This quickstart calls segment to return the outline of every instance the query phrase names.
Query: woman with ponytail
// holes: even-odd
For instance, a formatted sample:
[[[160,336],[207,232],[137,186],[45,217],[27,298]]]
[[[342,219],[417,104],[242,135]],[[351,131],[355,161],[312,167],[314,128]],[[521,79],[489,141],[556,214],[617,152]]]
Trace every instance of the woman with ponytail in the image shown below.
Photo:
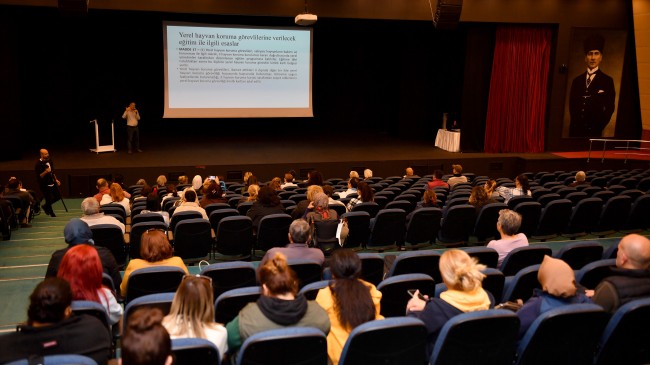
[[[280,253],[276,254],[259,267],[257,272],[262,291],[261,297],[255,303],[249,303],[240,311],[238,316],[226,326],[228,334],[228,348],[232,351],[238,349],[246,339],[256,333],[268,330],[289,327],[315,327],[327,335],[330,330],[330,321],[326,312],[315,301],[309,301],[302,295],[298,293],[298,279],[296,274],[289,266],[284,255]]]
[[[328,355],[333,365],[338,364],[341,353],[351,331],[359,325],[377,319],[384,319],[380,314],[380,302],[382,295],[374,285],[359,279],[361,272],[361,262],[357,254],[349,249],[339,249],[334,251],[331,257],[330,268],[333,278],[328,287],[320,290],[315,301],[327,312],[332,326],[327,338],[328,346]]]
[[[427,298],[423,300],[419,298],[419,290],[415,293],[407,305],[407,316],[418,318],[425,323],[428,333],[427,358],[431,355],[434,345],[442,327],[451,318],[462,313],[489,309],[493,304],[493,299],[482,287],[482,281],[485,276],[481,271],[487,267],[479,263],[476,259],[471,257],[464,251],[457,249],[450,249],[442,254],[439,263],[439,267],[442,278],[447,290],[441,293],[439,298]]]

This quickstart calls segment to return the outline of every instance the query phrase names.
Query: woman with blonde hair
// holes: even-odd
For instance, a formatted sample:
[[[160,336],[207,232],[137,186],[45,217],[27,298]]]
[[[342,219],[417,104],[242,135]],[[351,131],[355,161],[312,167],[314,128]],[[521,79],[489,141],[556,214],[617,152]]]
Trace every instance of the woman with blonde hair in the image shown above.
[[[131,212],[130,204],[130,200],[126,197],[124,192],[121,186],[116,183],[111,183],[109,194],[104,194],[101,201],[100,200],[100,205],[102,205],[114,203],[122,205],[124,208],[127,216],[130,216]]]
[[[201,338],[209,340],[216,345],[222,357],[227,351],[227,331],[223,325],[215,322],[214,303],[212,280],[210,277],[198,275],[189,275],[184,277],[174,296],[169,314],[163,319],[162,323],[169,333],[172,339],[179,338]]]
[[[441,293],[439,298],[427,298],[425,295],[424,300],[419,298],[419,290],[415,293],[407,305],[407,316],[418,318],[424,322],[428,333],[427,358],[431,355],[433,348],[441,329],[450,318],[462,313],[489,309],[493,304],[493,299],[482,287],[482,281],[485,276],[481,271],[487,267],[479,263],[476,259],[471,257],[464,251],[457,249],[450,249],[442,254],[439,263],[439,267],[442,278],[447,290]]]
[[[315,327],[327,335],[330,330],[330,321],[326,312],[314,301],[308,301],[302,294],[298,294],[298,279],[296,274],[287,263],[286,258],[283,254],[277,253],[256,270],[262,289],[262,294],[256,302],[249,303],[240,311],[238,316],[226,325],[228,332],[228,347],[232,350],[239,349],[245,340],[256,333],[268,330],[289,327]]]
[[[484,188],[486,192],[486,195],[492,198],[496,198],[500,196],[499,195],[495,190],[497,186],[496,180],[490,179],[484,183]]]
[[[307,189],[306,195],[306,199],[299,202],[298,203],[292,212],[291,215],[293,219],[305,218],[306,214],[310,212],[310,207],[314,199],[314,196],[318,193],[324,193],[322,186],[318,185],[310,185]],[[311,208],[313,208],[312,204]]]

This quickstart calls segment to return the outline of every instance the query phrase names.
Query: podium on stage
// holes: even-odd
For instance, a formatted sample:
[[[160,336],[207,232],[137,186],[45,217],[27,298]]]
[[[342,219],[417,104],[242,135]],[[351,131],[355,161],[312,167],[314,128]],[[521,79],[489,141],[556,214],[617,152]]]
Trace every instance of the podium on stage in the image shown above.
[[[114,124],[111,120],[111,132],[112,140],[110,145],[100,145],[99,138],[99,132],[98,123],[97,119],[95,119],[90,121],[90,123],[94,123],[95,134],[96,148],[89,150],[98,154],[101,152],[116,152],[114,141]]]

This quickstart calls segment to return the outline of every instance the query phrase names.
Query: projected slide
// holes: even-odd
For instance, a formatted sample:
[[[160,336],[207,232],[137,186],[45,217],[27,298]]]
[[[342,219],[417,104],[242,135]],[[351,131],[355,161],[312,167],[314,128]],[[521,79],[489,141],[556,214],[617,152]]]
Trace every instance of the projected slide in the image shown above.
[[[165,118],[237,118],[260,117],[313,117],[311,91],[311,41],[312,37],[310,28],[287,28],[231,27],[196,24],[165,22],[163,28],[165,67]]]

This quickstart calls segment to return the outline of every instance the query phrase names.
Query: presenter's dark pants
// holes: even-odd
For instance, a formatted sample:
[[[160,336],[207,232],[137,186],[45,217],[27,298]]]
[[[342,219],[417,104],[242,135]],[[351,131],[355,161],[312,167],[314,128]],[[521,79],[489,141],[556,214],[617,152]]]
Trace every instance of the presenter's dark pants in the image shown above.
[[[133,127],[134,126],[127,126],[127,142],[128,152],[132,152],[132,147],[133,147],[137,150],[141,149],[140,148],[139,143],[139,131],[137,126]]]
[[[45,213],[49,215],[54,216],[54,212],[53,211],[52,206],[56,201],[60,200],[60,193],[58,187],[54,186],[45,186],[41,188],[45,202],[43,206]]]

